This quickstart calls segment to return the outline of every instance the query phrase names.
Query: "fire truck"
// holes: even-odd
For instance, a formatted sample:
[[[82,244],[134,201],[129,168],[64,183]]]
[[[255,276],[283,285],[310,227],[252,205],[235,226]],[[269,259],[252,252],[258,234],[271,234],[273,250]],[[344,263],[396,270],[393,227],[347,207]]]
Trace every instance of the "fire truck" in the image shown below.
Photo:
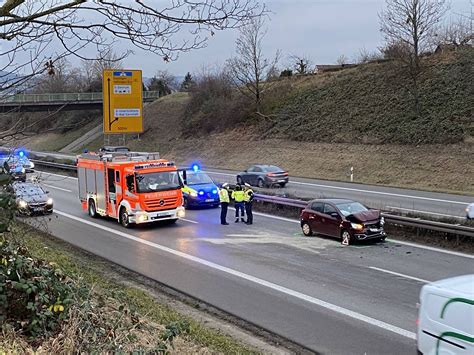
[[[77,164],[79,191],[79,197],[83,208],[91,217],[106,216],[117,219],[124,227],[128,228],[132,225],[166,220],[172,223],[185,216],[182,193],[183,182],[174,163],[160,158],[158,153],[130,152],[109,152],[85,153],[78,156]]]

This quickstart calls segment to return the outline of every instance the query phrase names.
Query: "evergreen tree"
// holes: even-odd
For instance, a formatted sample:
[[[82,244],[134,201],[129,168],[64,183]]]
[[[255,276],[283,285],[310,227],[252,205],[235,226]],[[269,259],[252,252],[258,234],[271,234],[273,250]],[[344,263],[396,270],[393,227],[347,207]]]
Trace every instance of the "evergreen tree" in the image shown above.
[[[188,72],[185,77],[182,83],[181,84],[180,91],[189,91],[189,90],[194,83],[195,83],[190,72]]]

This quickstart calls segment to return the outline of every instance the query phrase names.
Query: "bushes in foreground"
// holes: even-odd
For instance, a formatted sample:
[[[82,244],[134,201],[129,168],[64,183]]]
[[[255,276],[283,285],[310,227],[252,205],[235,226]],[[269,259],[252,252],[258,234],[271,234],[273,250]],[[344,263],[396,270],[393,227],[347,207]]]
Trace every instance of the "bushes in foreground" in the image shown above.
[[[52,264],[31,256],[26,246],[13,240],[0,237],[0,322],[1,326],[0,343],[0,351],[24,353],[29,352],[50,353],[117,352],[115,351],[166,353],[178,335],[190,333],[190,324],[186,321],[174,321],[165,326],[154,323],[142,317],[130,307],[121,295],[115,291],[108,293],[103,290],[91,288],[83,281],[70,278]]]

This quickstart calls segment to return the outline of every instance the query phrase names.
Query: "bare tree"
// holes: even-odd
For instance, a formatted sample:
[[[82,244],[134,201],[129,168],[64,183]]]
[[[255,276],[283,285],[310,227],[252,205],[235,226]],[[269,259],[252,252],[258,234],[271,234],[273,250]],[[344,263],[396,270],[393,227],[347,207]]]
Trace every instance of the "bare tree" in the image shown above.
[[[403,57],[400,58],[407,66],[412,83],[411,91],[414,97],[416,114],[420,114],[419,91],[419,77],[421,72],[420,55],[429,48],[430,41],[439,23],[447,10],[446,0],[386,0],[386,9],[379,14],[381,32],[383,33],[388,44],[399,43],[404,44]]]
[[[337,58],[336,63],[337,64],[342,66],[348,64],[349,60],[349,59],[343,54],[341,55]]]
[[[355,62],[358,63],[363,64],[361,63],[366,63],[379,59],[382,55],[382,54],[375,52],[371,52],[369,51],[364,47],[360,49],[359,52],[358,56],[355,58]]]
[[[25,84],[31,76],[52,71],[56,62],[61,58],[72,55],[83,59],[95,59],[95,54],[90,58],[88,53],[99,53],[103,55],[117,41],[121,41],[122,47],[128,48],[133,47],[146,50],[157,54],[167,61],[176,59],[179,53],[203,47],[215,31],[238,27],[245,20],[261,15],[266,10],[253,0],[172,0],[156,2],[146,2],[142,0],[130,1],[123,0],[113,1],[104,0],[98,1],[74,0],[63,1],[51,0],[5,0],[0,7],[0,41],[2,48],[0,55],[0,92],[7,93],[25,88]],[[122,55],[128,54],[131,50],[126,50]]]
[[[433,45],[436,46],[441,44],[445,44],[457,46],[467,45],[473,39],[472,24],[473,19],[470,19],[464,16],[458,16],[457,18],[453,18],[445,25],[440,27],[437,32],[433,38],[434,42]]]
[[[312,68],[313,64],[311,60],[308,56],[304,55],[291,55],[290,58],[291,63],[291,67],[293,67],[295,72],[298,74],[306,74],[312,71],[311,67]]]
[[[273,71],[280,59],[280,51],[276,52],[273,58],[269,59],[264,56],[263,51],[263,40],[266,34],[265,22],[263,17],[256,17],[249,20],[245,25],[240,28],[240,35],[236,42],[236,56],[228,60],[227,64],[230,76],[237,88],[246,96],[253,98],[256,106],[256,112],[260,113],[261,102],[264,94],[271,86],[270,82],[264,82],[269,72]]]

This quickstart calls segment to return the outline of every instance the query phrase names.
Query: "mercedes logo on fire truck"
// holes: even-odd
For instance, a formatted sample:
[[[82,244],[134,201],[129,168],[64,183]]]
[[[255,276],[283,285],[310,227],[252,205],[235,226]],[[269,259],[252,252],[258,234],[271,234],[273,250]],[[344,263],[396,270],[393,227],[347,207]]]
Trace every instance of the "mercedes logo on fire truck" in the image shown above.
[[[160,206],[163,206],[165,202],[164,200],[160,200],[159,202]]]

